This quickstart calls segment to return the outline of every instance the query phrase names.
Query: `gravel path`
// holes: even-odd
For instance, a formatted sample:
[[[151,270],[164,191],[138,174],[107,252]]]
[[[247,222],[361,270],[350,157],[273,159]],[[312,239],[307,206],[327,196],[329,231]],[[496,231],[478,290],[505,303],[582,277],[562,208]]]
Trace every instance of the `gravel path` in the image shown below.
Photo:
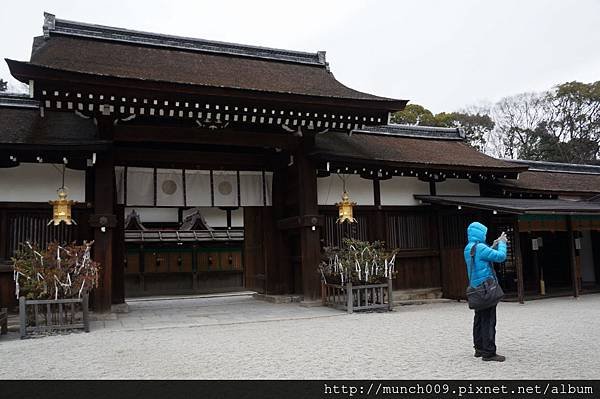
[[[216,379],[241,378],[260,379],[301,378],[337,379],[414,378],[585,378],[600,379],[600,294],[573,298],[559,298],[528,302],[524,305],[503,302],[498,309],[497,347],[500,353],[507,356],[506,363],[489,363],[473,357],[470,333],[473,313],[462,303],[455,302],[427,305],[398,307],[394,312],[345,315],[323,308],[301,308],[296,304],[276,305],[250,299],[221,300],[213,306],[205,306],[201,312],[210,320],[210,312],[223,318],[218,325],[169,321],[166,325],[159,324],[130,328],[108,326],[85,333],[21,340],[13,333],[0,339],[0,378],[87,378]],[[154,304],[146,303],[119,320],[134,319],[144,310],[159,318],[165,305],[162,301]],[[272,320],[262,321],[254,309],[262,309]],[[187,312],[193,302],[183,302]],[[274,318],[273,314],[288,316]],[[165,307],[173,310],[173,304]]]

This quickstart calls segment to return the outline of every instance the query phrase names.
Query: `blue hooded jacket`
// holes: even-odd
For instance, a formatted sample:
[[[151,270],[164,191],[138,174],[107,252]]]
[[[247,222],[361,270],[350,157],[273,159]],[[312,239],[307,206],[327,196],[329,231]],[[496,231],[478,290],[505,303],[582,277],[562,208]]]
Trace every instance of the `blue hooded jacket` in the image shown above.
[[[492,248],[485,244],[487,231],[487,227],[478,222],[472,222],[467,229],[468,243],[464,250],[464,256],[467,267],[467,276],[470,276],[470,286],[475,287],[479,285],[487,279],[493,276],[493,272],[491,262],[497,263],[504,262],[506,258],[507,246],[505,242],[501,241],[498,243],[497,250]],[[472,264],[471,255],[471,249],[473,245],[477,245],[475,255],[474,269],[471,271]]]

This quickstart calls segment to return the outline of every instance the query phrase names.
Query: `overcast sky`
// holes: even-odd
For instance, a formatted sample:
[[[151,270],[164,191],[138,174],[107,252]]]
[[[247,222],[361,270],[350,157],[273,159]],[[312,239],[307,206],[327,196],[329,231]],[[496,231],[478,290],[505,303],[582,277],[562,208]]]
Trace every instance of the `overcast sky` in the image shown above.
[[[545,90],[556,84],[575,80],[590,82],[600,80],[600,0],[426,0],[366,1],[357,0],[247,1],[105,0],[97,1],[5,1],[0,8],[0,57],[28,61],[33,37],[42,34],[43,11],[52,12],[59,18],[147,31],[264,46],[309,51],[326,50],[331,69],[339,81],[353,88],[375,94],[408,100],[425,106],[435,112],[458,110],[472,104],[497,101],[502,97],[523,92]],[[0,78],[9,79],[8,67],[1,61]]]

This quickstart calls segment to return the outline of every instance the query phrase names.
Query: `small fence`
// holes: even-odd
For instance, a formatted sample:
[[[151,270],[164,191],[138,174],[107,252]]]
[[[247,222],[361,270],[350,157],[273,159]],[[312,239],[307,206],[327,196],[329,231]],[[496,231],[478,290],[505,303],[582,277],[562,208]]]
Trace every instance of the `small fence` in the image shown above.
[[[392,310],[393,306],[392,280],[388,279],[386,283],[359,285],[353,285],[350,281],[346,285],[322,283],[322,300],[324,305],[347,311],[349,313],[356,311],[382,309]]]
[[[89,321],[88,296],[87,294],[80,298],[49,300],[29,300],[24,297],[19,297],[20,335],[22,339],[28,335],[67,330],[82,329],[86,332],[89,332]]]

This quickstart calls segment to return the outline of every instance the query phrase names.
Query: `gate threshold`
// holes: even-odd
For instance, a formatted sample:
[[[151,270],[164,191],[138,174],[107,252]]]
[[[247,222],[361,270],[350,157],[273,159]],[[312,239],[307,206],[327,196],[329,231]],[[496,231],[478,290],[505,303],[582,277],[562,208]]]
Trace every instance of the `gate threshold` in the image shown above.
[[[255,291],[234,291],[230,292],[224,292],[209,294],[187,295],[168,295],[156,296],[140,297],[126,298],[125,301],[127,303],[135,302],[156,301],[173,300],[192,299],[211,298],[228,297],[247,296],[251,296],[255,294]]]

